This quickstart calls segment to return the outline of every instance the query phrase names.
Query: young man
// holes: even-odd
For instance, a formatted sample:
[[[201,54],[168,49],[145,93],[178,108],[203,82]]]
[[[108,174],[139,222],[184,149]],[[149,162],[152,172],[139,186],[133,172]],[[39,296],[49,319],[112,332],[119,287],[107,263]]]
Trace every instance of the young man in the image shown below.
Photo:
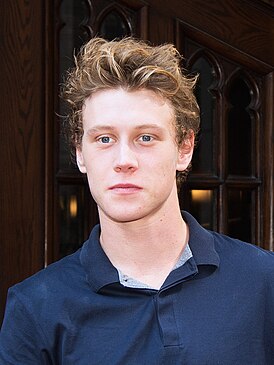
[[[69,118],[71,140],[76,151],[77,164],[81,172],[87,174],[90,190],[98,206],[100,226],[95,227],[81,249],[10,289],[5,318],[0,337],[0,363],[16,365],[44,364],[83,365],[161,365],[207,365],[269,365],[274,363],[274,255],[256,247],[203,229],[190,214],[180,211],[177,194],[177,179],[186,172],[190,163],[199,122],[199,110],[193,94],[194,81],[181,74],[179,53],[170,45],[153,47],[131,39],[109,42],[99,39],[92,39],[81,52],[74,69],[70,74],[63,92],[72,109]]]

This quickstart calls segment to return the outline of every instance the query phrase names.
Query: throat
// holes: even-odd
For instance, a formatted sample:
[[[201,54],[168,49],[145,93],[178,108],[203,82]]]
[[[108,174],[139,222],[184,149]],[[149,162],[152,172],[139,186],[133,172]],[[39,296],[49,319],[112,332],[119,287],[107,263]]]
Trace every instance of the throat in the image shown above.
[[[126,287],[146,289],[152,289],[159,290],[165,281],[168,276],[170,272],[182,266],[192,257],[192,253],[190,248],[188,244],[187,244],[176,263],[172,268],[173,269],[166,268],[166,271],[162,268],[157,267],[157,272],[146,273],[145,271],[140,272],[136,272],[133,277],[130,276],[122,272],[121,270],[117,269],[118,271],[120,283]]]
[[[101,225],[101,233],[100,240],[102,248],[114,267],[120,272],[127,277],[156,289],[160,288],[170,273],[181,259],[188,241],[188,228],[181,216],[177,219],[173,219],[172,224],[159,224],[155,230],[155,225],[137,226],[131,226],[123,224],[119,225],[112,225],[111,231],[109,225]]]

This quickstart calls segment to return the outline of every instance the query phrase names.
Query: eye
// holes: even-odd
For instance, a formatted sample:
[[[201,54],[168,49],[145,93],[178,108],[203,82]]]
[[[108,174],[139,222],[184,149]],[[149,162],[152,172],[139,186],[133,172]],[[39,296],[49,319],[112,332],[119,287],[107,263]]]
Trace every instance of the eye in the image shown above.
[[[100,143],[104,144],[108,144],[114,141],[113,140],[111,137],[107,136],[103,136],[101,137],[100,137],[96,140]]]
[[[151,142],[153,139],[153,137],[149,135],[143,135],[139,138],[141,141],[142,142]]]

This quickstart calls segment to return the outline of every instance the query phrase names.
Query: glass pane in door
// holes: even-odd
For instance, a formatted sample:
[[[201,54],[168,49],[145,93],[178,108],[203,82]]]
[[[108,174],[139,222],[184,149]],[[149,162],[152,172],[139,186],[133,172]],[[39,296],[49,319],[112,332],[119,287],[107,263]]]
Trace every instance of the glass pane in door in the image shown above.
[[[100,36],[106,39],[111,40],[115,38],[121,38],[127,36],[129,36],[131,32],[130,31],[129,26],[126,21],[117,11],[113,10],[105,16],[105,17],[101,23],[99,30],[99,32]]]
[[[192,189],[190,192],[190,200],[189,209],[191,213],[205,229],[213,229],[214,222],[213,220],[215,215],[214,212],[214,190],[209,190]]]
[[[214,158],[214,153],[213,124],[214,116],[215,100],[210,91],[210,89],[214,81],[214,71],[213,67],[205,57],[201,57],[192,65],[191,70],[194,74],[198,73],[199,75],[197,86],[195,91],[197,99],[201,112],[201,123],[200,132],[198,136],[198,143],[193,158],[193,173],[206,174],[212,175],[215,169]]]
[[[84,241],[86,237],[84,237],[85,232],[85,228],[84,209],[83,209],[85,201],[84,195],[85,193],[85,189],[83,186],[75,185],[60,185],[59,190],[59,216],[60,238],[60,243],[58,256],[62,257],[71,253],[78,249]]]
[[[244,79],[240,77],[233,80],[233,82],[229,85],[228,94],[228,100],[230,105],[230,109],[228,113],[227,131],[228,141],[228,171],[229,175],[244,176],[252,176],[252,150],[253,146],[252,139],[252,122],[250,113],[248,107],[251,101],[251,93]]]
[[[254,242],[254,239],[252,239],[252,209],[252,190],[247,190],[234,188],[230,188],[228,191],[228,235],[248,242]]]

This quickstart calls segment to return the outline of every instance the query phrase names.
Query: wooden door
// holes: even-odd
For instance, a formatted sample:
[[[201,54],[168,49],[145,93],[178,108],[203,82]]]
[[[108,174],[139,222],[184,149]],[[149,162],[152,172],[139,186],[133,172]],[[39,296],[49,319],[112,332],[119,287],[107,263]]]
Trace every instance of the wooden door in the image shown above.
[[[130,35],[147,40],[155,44],[173,42],[185,57],[184,66],[192,73],[200,73],[199,82],[196,90],[201,110],[201,130],[193,161],[193,168],[180,194],[180,203],[182,208],[190,211],[206,228],[213,229],[267,248],[273,248],[273,197],[272,193],[273,175],[273,148],[272,144],[273,110],[271,99],[273,95],[273,76],[274,54],[269,51],[273,35],[270,31],[273,21],[270,16],[274,9],[264,3],[228,0],[222,2],[210,1],[205,8],[203,1],[168,1],[145,1],[138,0],[108,1],[94,0],[89,3],[83,1],[81,12],[78,6],[78,14],[82,14],[74,24],[74,30],[69,30],[70,25],[66,23],[59,35],[61,47],[59,49],[60,59],[71,59],[73,47],[79,48],[83,42],[96,35],[109,39]],[[82,243],[83,237],[88,235],[90,227],[98,222],[95,205],[90,196],[85,182],[76,168],[68,165],[68,158],[62,158],[66,163],[57,175],[57,185],[62,193],[55,197],[63,202],[56,227],[60,227],[63,232],[59,237],[63,244],[60,249],[55,245],[53,259],[66,254]],[[76,201],[79,217],[67,213],[72,201]],[[66,37],[69,32],[74,35],[74,42],[70,43],[70,49],[66,48]],[[61,16],[68,17],[64,0]],[[77,235],[78,242],[71,242],[76,231],[84,235]],[[62,72],[70,65],[64,63]]]
[[[180,194],[181,207],[192,212],[204,226],[245,239],[269,249],[273,249],[273,113],[274,13],[272,0],[210,0],[168,0],[57,0],[29,2],[2,0],[1,5],[1,81],[0,90],[2,103],[1,112],[1,153],[3,166],[1,180],[1,257],[0,266],[1,288],[1,313],[3,311],[7,288],[46,265],[80,246],[92,227],[98,220],[95,205],[90,196],[87,184],[71,161],[69,152],[61,133],[61,120],[57,115],[66,112],[58,97],[59,87],[64,71],[71,66],[74,48],[78,49],[87,40],[97,34],[109,38],[133,35],[157,44],[167,42],[175,43],[185,57],[184,65],[193,73],[200,72],[200,80],[196,92],[201,108],[201,131],[193,162],[193,168]]]
[[[45,192],[44,172],[45,158],[44,150],[46,117],[45,112],[45,78],[45,52],[43,36],[44,32],[43,15],[43,0],[32,2],[1,0],[0,5],[0,115],[0,149],[1,161],[0,186],[0,322],[5,304],[6,294],[8,287],[37,271],[44,265],[45,239],[45,214],[44,210]]]

